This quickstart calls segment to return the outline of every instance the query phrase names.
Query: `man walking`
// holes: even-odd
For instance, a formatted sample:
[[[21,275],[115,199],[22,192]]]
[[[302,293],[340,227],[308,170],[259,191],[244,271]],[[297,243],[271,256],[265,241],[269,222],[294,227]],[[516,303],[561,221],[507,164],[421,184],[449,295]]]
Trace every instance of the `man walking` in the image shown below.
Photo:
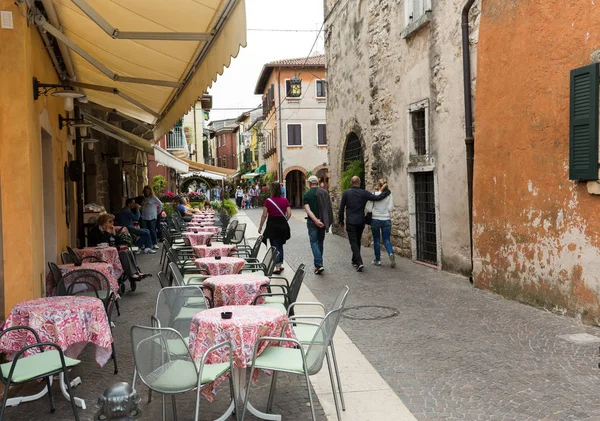
[[[345,226],[352,252],[352,263],[358,272],[362,272],[364,267],[360,252],[362,234],[365,226],[365,206],[368,201],[381,201],[391,193],[388,189],[377,196],[359,187],[361,182],[360,177],[354,176],[351,180],[351,188],[347,189],[343,194],[339,211],[339,225],[343,230]],[[344,219],[344,212],[346,212],[346,216]]]
[[[325,234],[329,229],[333,222],[333,214],[331,202],[328,192],[318,186],[318,179],[315,175],[308,177],[308,181],[310,189],[304,194],[303,199],[304,208],[307,215],[307,225],[310,243],[314,259],[314,263],[315,269],[314,273],[318,275],[323,273],[324,269],[323,262],[323,245]]]

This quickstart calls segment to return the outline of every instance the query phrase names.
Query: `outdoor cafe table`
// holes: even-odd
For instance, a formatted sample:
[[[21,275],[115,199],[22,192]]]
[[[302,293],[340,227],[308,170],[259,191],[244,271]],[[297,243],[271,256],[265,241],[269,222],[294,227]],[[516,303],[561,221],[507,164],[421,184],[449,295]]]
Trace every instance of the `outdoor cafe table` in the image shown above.
[[[187,226],[186,229],[187,232],[210,232],[211,234],[218,233],[221,229],[220,227],[212,226]]]
[[[123,274],[123,270],[121,262],[119,256],[117,248],[113,247],[88,247],[80,249],[75,249],[74,251],[81,260],[85,257],[92,256],[112,265],[114,269],[114,275],[118,278]]]
[[[197,268],[206,271],[209,275],[216,276],[220,275],[237,274],[242,270],[246,263],[246,262],[243,258],[233,257],[223,257],[217,260],[215,257],[207,257],[194,260]]]
[[[194,361],[199,362],[205,351],[211,347],[224,341],[230,341],[232,345],[234,372],[234,381],[238,402],[243,402],[247,388],[246,368],[251,366],[254,347],[258,339],[265,336],[287,337],[294,338],[292,327],[288,326],[282,336],[283,325],[289,320],[283,312],[273,308],[252,306],[226,306],[206,310],[195,315],[192,319],[189,340],[190,352]],[[225,346],[209,354],[206,363],[216,363],[227,362],[229,357],[229,350]],[[227,375],[224,375],[211,384],[206,385],[201,391],[202,395],[209,401],[213,400],[218,386],[225,380]],[[259,411],[248,402],[248,411],[259,418],[274,420],[281,420],[280,416],[273,414],[266,414]],[[272,342],[265,341],[260,344],[258,351],[258,356],[270,345],[276,346],[293,347],[290,342]],[[224,419],[232,413],[235,407],[233,401],[227,411],[220,419]],[[232,312],[232,319],[221,319],[221,312]]]
[[[100,366],[104,366],[110,358],[112,353],[111,346],[113,340],[110,327],[102,301],[93,297],[73,296],[52,297],[40,298],[19,303],[12,309],[4,325],[4,329],[17,326],[26,326],[36,330],[42,342],[52,342],[57,344],[67,357],[76,358],[89,343],[94,346],[95,360]],[[35,342],[33,335],[24,331],[13,331],[4,335],[0,341],[0,349],[7,353],[16,353],[27,345]],[[47,393],[46,387],[38,395],[14,398],[13,405],[39,398]],[[69,399],[62,374],[60,378],[62,394]],[[79,398],[75,398],[77,405],[85,409],[85,402]],[[26,352],[25,356],[39,352],[37,348],[33,348]],[[72,381],[73,386],[81,383],[81,379],[77,378]]]
[[[215,307],[234,305],[251,305],[256,297],[260,294],[266,292],[266,287],[270,281],[268,277],[262,275],[250,274],[236,274],[232,275],[213,276],[203,281],[203,285],[210,288],[213,295],[212,299]],[[259,304],[265,301],[263,296],[258,301]]]
[[[90,269],[95,270],[103,274],[108,279],[111,289],[117,296],[119,292],[118,278],[113,265],[109,263],[90,263],[86,262],[79,266],[72,264],[57,265],[63,276],[75,270],[84,269]],[[55,296],[57,283],[53,276],[51,270],[46,277],[46,297]]]
[[[230,244],[216,244],[211,246],[203,245],[198,245],[192,247],[196,256],[200,258],[205,257],[212,257],[217,256],[226,257],[231,255],[237,249],[236,245]]]
[[[192,232],[183,232],[181,234],[185,244],[193,246],[200,245],[205,245],[208,241],[214,234],[213,232],[205,231],[207,232],[201,231],[196,233]]]

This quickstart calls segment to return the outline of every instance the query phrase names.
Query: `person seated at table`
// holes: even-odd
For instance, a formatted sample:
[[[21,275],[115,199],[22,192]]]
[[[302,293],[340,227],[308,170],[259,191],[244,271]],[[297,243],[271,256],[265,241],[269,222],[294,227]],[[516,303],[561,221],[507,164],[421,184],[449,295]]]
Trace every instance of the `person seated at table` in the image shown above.
[[[117,216],[118,225],[126,227],[130,233],[139,236],[135,244],[145,253],[153,254],[157,252],[152,249],[152,242],[149,230],[135,227],[134,222],[139,221],[140,217],[139,209],[141,206],[137,204],[133,198],[128,198],[125,203],[125,207],[121,210]]]
[[[115,229],[114,224],[115,217],[111,214],[103,213],[98,218],[95,226],[91,228],[88,234],[88,246],[93,247],[97,246],[100,244],[105,243],[112,247],[116,247],[118,250],[119,257],[124,271],[131,280],[138,281],[147,275],[140,272],[134,255],[128,250],[119,250],[119,238]]]
[[[193,214],[201,213],[197,206],[192,207],[190,203],[188,198],[185,198],[186,202],[185,203],[187,210]]]
[[[192,220],[193,215],[188,209],[185,205],[186,205],[186,198],[182,196],[179,200],[179,205],[177,206],[177,210],[184,220],[184,221],[189,222]]]
[[[206,213],[214,213],[214,209],[212,209],[212,207],[209,201],[208,200],[204,203],[202,211]]]

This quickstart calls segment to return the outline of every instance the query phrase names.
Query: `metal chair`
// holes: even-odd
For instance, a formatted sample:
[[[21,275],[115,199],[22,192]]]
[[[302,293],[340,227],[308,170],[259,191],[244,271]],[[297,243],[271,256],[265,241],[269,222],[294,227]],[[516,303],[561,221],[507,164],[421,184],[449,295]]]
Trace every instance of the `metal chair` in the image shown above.
[[[254,347],[254,352],[241,420],[245,419],[253,373],[256,369],[273,370],[271,385],[267,407],[267,411],[271,410],[276,387],[277,373],[281,371],[293,374],[304,375],[306,379],[312,416],[313,421],[316,419],[309,376],[317,374],[321,369],[326,358],[331,383],[338,421],[341,420],[334,381],[331,361],[328,351],[329,346],[337,328],[341,314],[341,307],[327,313],[320,323],[316,324],[315,334],[307,346],[306,351],[300,342],[296,339],[284,337],[265,337],[259,338]],[[257,355],[259,345],[265,341],[276,342],[280,343],[287,342],[295,344],[298,348],[286,348],[279,346],[268,346],[261,354]],[[295,324],[306,324],[315,325],[315,323],[296,321],[291,321],[284,324],[282,335],[287,326]],[[347,291],[342,291],[341,295],[347,295]]]
[[[101,263],[108,263],[103,260],[94,256],[84,256],[83,258],[79,258],[79,257],[71,247],[67,246],[66,248],[68,253],[71,257],[72,260],[75,265],[80,265],[85,261]]]
[[[236,228],[237,228],[238,222],[237,220],[231,220],[229,224],[227,226],[223,226],[223,228],[220,233],[215,234],[212,238],[213,241],[222,242],[226,244],[225,239],[226,238],[228,233],[232,236]]]
[[[11,386],[41,379],[45,379],[50,401],[51,414],[55,412],[54,400],[51,385],[51,377],[57,374],[63,374],[68,392],[73,413],[76,421],[80,421],[71,388],[68,373],[68,369],[77,365],[81,361],[65,357],[62,350],[57,344],[48,342],[41,342],[37,332],[32,328],[25,326],[16,326],[3,330],[0,334],[0,339],[6,334],[19,330],[25,330],[24,338],[32,334],[35,339],[35,343],[27,345],[18,351],[11,362],[5,362],[4,353],[0,367],[0,379],[5,386],[4,394],[0,414],[0,420],[4,419],[4,413],[8,400],[8,391]],[[28,356],[23,356],[25,352],[35,347],[39,347],[39,353]]]
[[[237,253],[236,251],[237,256],[242,257],[248,262],[255,263],[259,262],[258,257],[262,243],[263,239],[262,235],[259,235],[255,240],[253,247],[247,246],[237,246]]]
[[[71,256],[68,252],[63,251],[62,253],[61,251],[61,258],[62,264],[75,264]]]
[[[197,287],[209,293],[211,298],[205,297],[208,302],[210,308],[214,307],[213,306],[212,297],[214,297],[214,291],[210,288],[202,285],[202,282],[206,279],[210,277],[210,275],[203,276],[193,275],[184,275],[179,271],[178,267],[174,263],[170,263],[168,269],[168,273],[171,277],[167,276],[167,279],[171,279],[171,283],[172,285],[181,287],[186,286],[192,286]]]
[[[296,302],[305,274],[305,265],[301,264],[296,271],[289,286],[271,283],[268,288],[280,288],[282,292],[276,293],[269,292],[259,294],[254,300],[253,304],[255,305],[276,308],[287,314],[290,305]],[[265,298],[265,302],[261,304],[255,304],[261,296]],[[293,309],[290,315],[293,316]]]
[[[233,235],[230,240],[229,244],[233,244],[237,246],[241,244],[241,247],[247,247],[247,246],[245,238],[246,223],[238,223],[233,233]]]
[[[195,363],[183,338],[175,329],[167,328],[133,326],[130,331],[134,362],[134,372],[132,385],[134,389],[137,377],[152,391],[162,394],[162,420],[166,421],[166,395],[171,395],[172,403],[173,419],[177,420],[176,402],[175,395],[187,392],[196,389],[195,421],[199,420],[200,393],[201,387],[214,381],[225,373],[230,372],[230,391],[234,389],[231,373],[233,369],[232,348],[230,342],[223,342],[208,349],[203,355],[200,361]],[[205,364],[208,355],[212,352],[226,346],[229,350],[229,361],[224,363]],[[171,348],[176,342],[181,348],[186,350],[185,354],[180,355],[172,352]]]
[[[273,274],[276,259],[279,253],[276,251],[275,247],[271,246],[267,250],[263,258],[262,262],[254,263],[256,262],[247,262],[242,271],[250,271],[254,272],[258,271],[262,271],[265,276],[271,277]]]

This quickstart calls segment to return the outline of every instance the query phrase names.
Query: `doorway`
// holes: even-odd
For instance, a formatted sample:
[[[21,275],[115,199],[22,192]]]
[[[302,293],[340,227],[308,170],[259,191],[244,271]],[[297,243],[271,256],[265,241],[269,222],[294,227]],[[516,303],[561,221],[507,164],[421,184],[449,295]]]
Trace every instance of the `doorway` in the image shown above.
[[[299,170],[292,170],[287,174],[286,179],[286,195],[292,209],[293,208],[298,208],[302,207],[302,199],[304,192],[306,183],[304,174]]]
[[[44,262],[52,261],[56,262],[58,257],[56,236],[55,199],[55,182],[53,156],[53,137],[46,131],[41,128],[41,149],[42,183],[43,215],[43,227],[44,239],[43,244],[44,248],[43,252]]]
[[[415,215],[416,221],[416,251],[417,261],[437,265],[437,232],[435,203],[434,176],[433,172],[419,172],[414,174]]]

